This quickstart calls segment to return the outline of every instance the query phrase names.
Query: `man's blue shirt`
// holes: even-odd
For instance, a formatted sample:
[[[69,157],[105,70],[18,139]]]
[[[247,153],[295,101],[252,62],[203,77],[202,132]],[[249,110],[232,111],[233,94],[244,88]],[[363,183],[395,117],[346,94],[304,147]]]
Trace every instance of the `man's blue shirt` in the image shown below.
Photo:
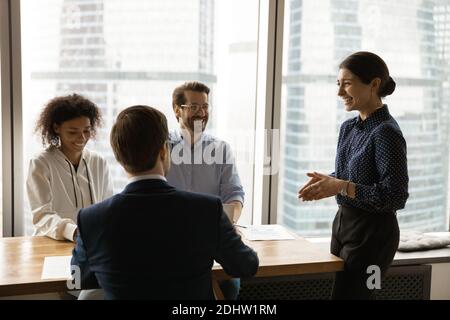
[[[244,204],[244,191],[238,173],[233,155],[229,144],[214,137],[208,134],[203,133],[198,141],[192,146],[183,137],[179,130],[170,132],[169,139],[169,145],[171,153],[171,167],[167,176],[168,183],[184,191],[212,194],[220,197],[223,203],[227,203],[231,201],[239,201]]]

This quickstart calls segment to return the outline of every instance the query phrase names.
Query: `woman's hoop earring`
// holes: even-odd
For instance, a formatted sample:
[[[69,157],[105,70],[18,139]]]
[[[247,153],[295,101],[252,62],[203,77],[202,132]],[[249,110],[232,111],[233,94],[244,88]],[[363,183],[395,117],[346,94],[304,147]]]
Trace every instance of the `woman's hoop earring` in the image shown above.
[[[51,141],[51,145],[55,147],[59,146],[60,139],[59,136],[54,136],[53,138],[52,136],[50,143]]]

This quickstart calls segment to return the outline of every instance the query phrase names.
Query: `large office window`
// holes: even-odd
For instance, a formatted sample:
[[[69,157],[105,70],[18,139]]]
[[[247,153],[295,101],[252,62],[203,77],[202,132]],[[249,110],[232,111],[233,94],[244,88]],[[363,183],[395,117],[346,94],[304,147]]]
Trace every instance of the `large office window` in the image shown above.
[[[3,177],[2,179],[3,173],[3,152],[0,152],[0,237],[4,236],[3,235]],[[1,77],[2,71],[1,60],[0,62],[0,110],[2,110],[2,101],[3,103],[2,94],[2,81]],[[2,150],[2,120],[0,116],[0,150]]]
[[[337,96],[336,78],[340,61],[351,53],[362,50],[375,52],[384,58],[397,85],[396,92],[386,100],[390,111],[397,120],[404,134],[408,146],[409,190],[410,195],[405,209],[398,212],[400,228],[427,231],[444,231],[448,229],[449,126],[450,96],[450,0],[415,1],[407,0],[390,1],[342,0],[318,1],[314,0],[287,0],[285,8],[285,26],[282,99],[282,168],[279,183],[277,220],[302,235],[315,236],[325,236],[331,234],[331,223],[337,209],[334,198],[309,203],[297,201],[297,190],[307,181],[306,172],[313,170],[325,173],[333,172],[339,126],[345,119],[358,115],[345,113],[342,102]]]
[[[246,194],[242,223],[251,223],[253,192],[253,162],[254,144],[257,48],[258,26],[258,0],[167,0],[87,0],[83,1],[67,0],[21,0],[23,96],[24,168],[26,177],[30,157],[42,149],[39,138],[32,133],[38,115],[46,101],[55,96],[77,92],[95,101],[102,110],[104,125],[97,134],[97,138],[88,145],[106,158],[111,168],[116,192],[120,191],[126,183],[125,173],[115,160],[109,145],[109,131],[116,116],[123,108],[136,104],[145,104],[159,108],[168,117],[170,130],[178,127],[172,110],[171,93],[175,87],[190,79],[206,83],[211,89],[210,100],[212,111],[208,126],[210,132],[231,144],[235,154],[239,172]],[[30,234],[32,227],[28,209],[26,233]]]
[[[23,163],[13,165],[22,168],[26,178],[29,159],[42,149],[39,137],[33,134],[36,119],[44,104],[54,96],[78,92],[95,101],[102,108],[104,125],[88,146],[104,155],[111,166],[116,192],[126,184],[125,174],[115,160],[108,143],[109,131],[117,113],[125,107],[135,104],[147,104],[158,108],[166,114],[171,129],[178,128],[171,106],[171,93],[174,87],[188,80],[202,81],[211,87],[210,101],[213,109],[208,128],[210,132],[229,142],[233,148],[246,195],[242,223],[269,222],[275,214],[279,223],[288,226],[302,235],[314,236],[329,235],[336,206],[333,198],[312,203],[302,203],[297,200],[297,190],[306,180],[305,173],[310,170],[333,172],[338,129],[344,120],[357,114],[347,114],[336,95],[335,81],[338,63],[347,55],[358,50],[373,50],[385,59],[398,85],[397,90],[386,101],[401,127],[408,143],[408,160],[410,179],[410,196],[406,208],[398,213],[401,228],[435,231],[448,229],[449,205],[448,191],[450,92],[450,0],[371,2],[367,0],[288,0],[275,2],[284,5],[283,65],[280,71],[273,55],[258,55],[258,48],[272,53],[272,43],[280,43],[277,38],[266,46],[257,36],[268,28],[269,39],[276,23],[263,20],[264,12],[259,6],[275,3],[267,0],[129,0],[21,0],[20,17],[22,62],[22,103],[16,101],[15,107],[22,105],[22,128],[18,127],[16,133],[23,133]],[[259,160],[263,143],[255,144],[255,128],[276,127],[281,113],[281,157],[277,187],[273,188],[270,179],[261,180],[262,172],[255,164],[255,149]],[[275,79],[282,75],[281,111],[277,108],[279,100],[276,85],[259,73],[266,62]],[[274,98],[275,113],[264,115],[264,99],[270,100],[271,92]],[[26,235],[32,232],[31,219],[24,191]],[[261,208],[276,208],[275,212],[262,212]],[[24,184],[21,177],[13,182]],[[15,205],[16,215],[22,210]],[[263,89],[265,80],[268,93]]]

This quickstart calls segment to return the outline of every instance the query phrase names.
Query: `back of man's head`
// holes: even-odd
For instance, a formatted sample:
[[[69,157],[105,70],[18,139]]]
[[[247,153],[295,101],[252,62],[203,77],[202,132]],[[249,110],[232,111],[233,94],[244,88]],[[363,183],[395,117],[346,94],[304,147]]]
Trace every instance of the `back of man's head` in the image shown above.
[[[110,142],[116,159],[124,168],[128,173],[138,173],[154,169],[161,151],[168,139],[168,130],[166,117],[159,111],[154,108],[147,106],[139,105],[126,108],[118,114],[116,121],[111,131],[110,138]]]

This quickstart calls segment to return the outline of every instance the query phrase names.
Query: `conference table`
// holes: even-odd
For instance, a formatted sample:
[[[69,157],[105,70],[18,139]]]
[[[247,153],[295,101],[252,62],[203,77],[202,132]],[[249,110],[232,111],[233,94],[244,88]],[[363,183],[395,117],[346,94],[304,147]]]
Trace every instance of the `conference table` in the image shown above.
[[[66,241],[58,241],[45,237],[15,237],[11,238],[0,238],[0,296],[9,296],[67,291],[67,279],[42,280],[41,276],[45,257],[56,256],[67,256],[71,255],[74,243]],[[343,270],[343,261],[322,248],[300,237],[293,240],[250,241],[245,239],[243,240],[258,253],[260,263],[256,277],[272,277],[277,276],[337,272]],[[212,270],[213,286],[217,300],[223,299],[223,295],[218,285],[218,281],[230,278],[219,265],[215,265]]]

